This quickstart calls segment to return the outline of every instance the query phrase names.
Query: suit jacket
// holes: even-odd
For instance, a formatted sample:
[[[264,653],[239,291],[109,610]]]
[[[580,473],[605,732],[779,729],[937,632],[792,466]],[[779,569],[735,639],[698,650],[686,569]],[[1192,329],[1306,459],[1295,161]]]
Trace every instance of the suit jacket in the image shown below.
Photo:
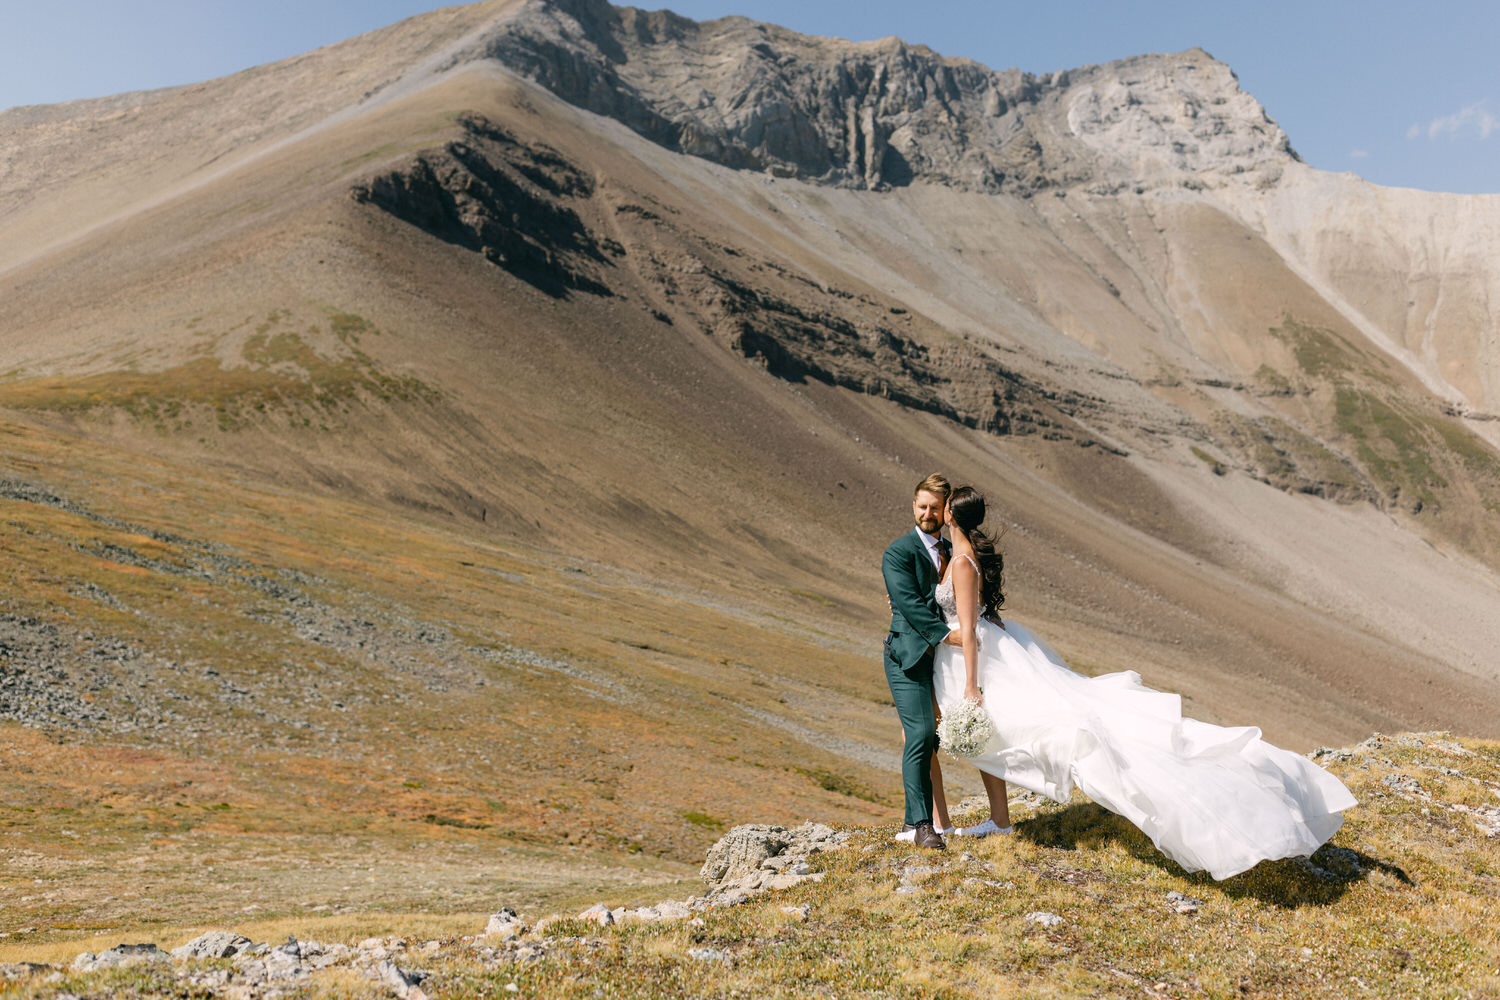
[[[892,608],[892,620],[885,648],[903,671],[910,671],[924,660],[950,631],[937,606],[934,591],[939,578],[926,547],[914,529],[894,541],[883,554],[882,572]]]

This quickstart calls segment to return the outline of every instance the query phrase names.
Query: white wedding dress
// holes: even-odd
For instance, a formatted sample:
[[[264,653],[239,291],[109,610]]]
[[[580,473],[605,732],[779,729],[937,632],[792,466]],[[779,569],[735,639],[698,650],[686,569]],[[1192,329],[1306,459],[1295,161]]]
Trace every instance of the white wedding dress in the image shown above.
[[[983,619],[979,620],[978,681],[995,734],[983,755],[969,760],[988,773],[1059,802],[1067,802],[1075,785],[1096,803],[1134,823],[1166,855],[1189,871],[1206,870],[1217,880],[1246,871],[1262,860],[1309,855],[1337,830],[1356,800],[1338,779],[1304,757],[1263,742],[1258,727],[1220,727],[1181,716],[1180,696],[1148,689],[1134,670],[1089,677],[1073,672],[1053,649],[1023,626],[1006,619],[1004,630]],[[962,649],[942,644],[935,656],[934,685],[939,707],[957,702],[964,695],[966,672]],[[951,576],[936,588],[937,602],[951,628],[959,624]]]

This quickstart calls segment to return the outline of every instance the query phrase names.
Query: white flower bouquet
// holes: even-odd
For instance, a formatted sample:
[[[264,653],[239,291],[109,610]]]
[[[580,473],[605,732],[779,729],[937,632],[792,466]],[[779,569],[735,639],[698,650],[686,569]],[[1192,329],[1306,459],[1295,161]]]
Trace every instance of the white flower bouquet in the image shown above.
[[[994,734],[993,725],[990,718],[978,702],[965,698],[943,707],[937,730],[940,748],[956,758],[972,758],[982,755]]]

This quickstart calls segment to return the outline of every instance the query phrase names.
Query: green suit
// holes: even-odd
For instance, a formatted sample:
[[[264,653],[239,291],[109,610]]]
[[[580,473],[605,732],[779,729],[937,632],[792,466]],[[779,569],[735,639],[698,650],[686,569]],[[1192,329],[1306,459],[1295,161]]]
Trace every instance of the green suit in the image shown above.
[[[931,760],[937,744],[933,700],[933,669],[934,649],[950,632],[939,611],[934,594],[939,575],[916,528],[891,543],[882,558],[882,571],[892,610],[892,622],[884,647],[884,665],[892,697],[906,735],[902,769],[905,798],[905,823],[911,825],[932,820]]]

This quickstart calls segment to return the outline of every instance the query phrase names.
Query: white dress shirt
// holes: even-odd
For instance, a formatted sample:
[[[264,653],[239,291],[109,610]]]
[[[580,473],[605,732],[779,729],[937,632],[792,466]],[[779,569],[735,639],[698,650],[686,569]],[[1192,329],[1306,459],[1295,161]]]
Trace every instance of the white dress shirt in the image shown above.
[[[941,536],[929,534],[919,528],[913,528],[925,546],[935,569],[941,569],[941,557],[940,548]]]

